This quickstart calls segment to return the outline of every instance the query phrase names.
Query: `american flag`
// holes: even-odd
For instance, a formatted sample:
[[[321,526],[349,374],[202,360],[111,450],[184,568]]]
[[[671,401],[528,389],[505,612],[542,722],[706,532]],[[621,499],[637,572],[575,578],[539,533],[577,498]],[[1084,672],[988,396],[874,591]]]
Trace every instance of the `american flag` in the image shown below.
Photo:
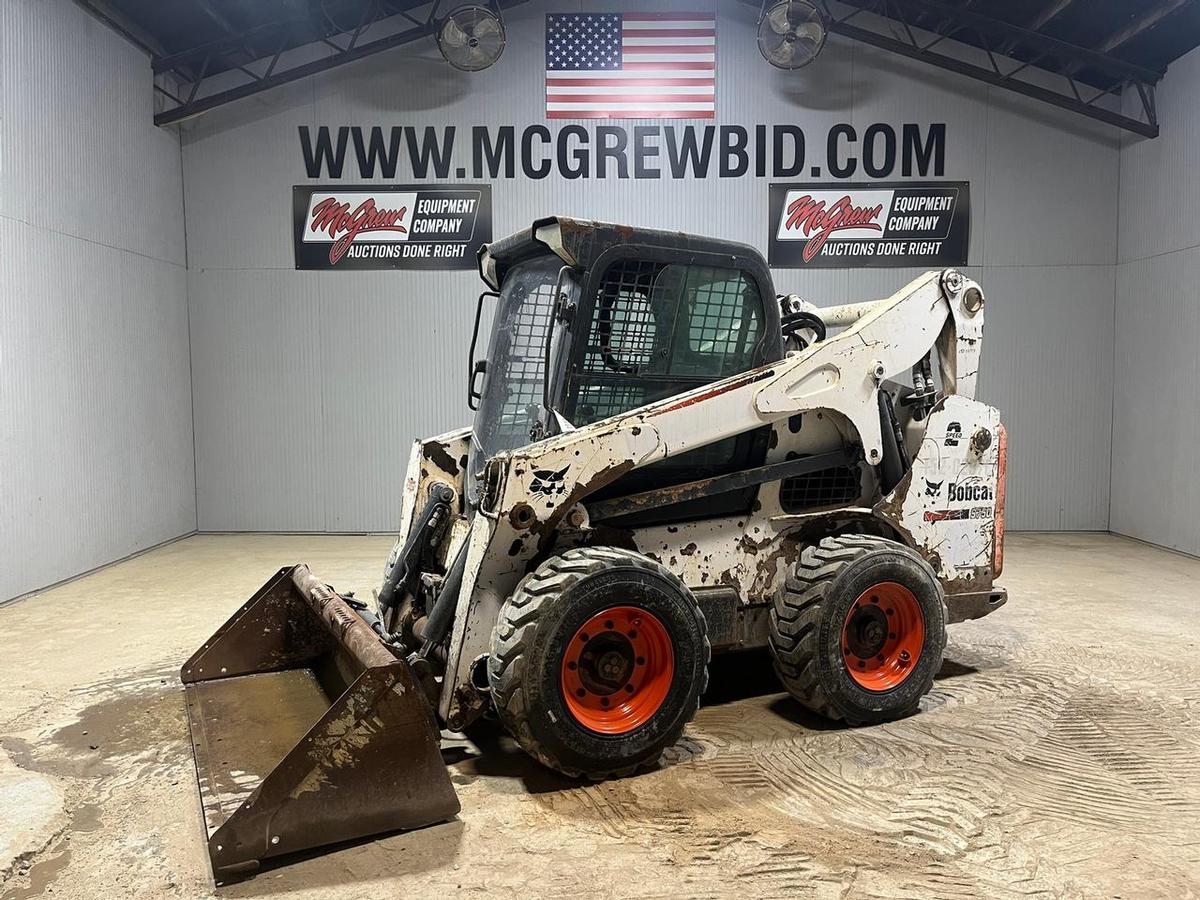
[[[711,12],[628,12],[624,13],[563,13],[546,15],[546,110],[548,118],[610,119],[673,118],[714,118],[715,109],[715,14]]]

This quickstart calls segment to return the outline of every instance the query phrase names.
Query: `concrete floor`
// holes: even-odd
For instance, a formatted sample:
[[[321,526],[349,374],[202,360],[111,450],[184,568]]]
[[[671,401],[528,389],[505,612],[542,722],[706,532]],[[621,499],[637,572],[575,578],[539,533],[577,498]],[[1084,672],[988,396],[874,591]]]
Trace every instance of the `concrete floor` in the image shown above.
[[[224,897],[539,896],[602,897],[813,896],[822,897],[1195,896],[1200,893],[1200,608],[1197,604],[1198,561],[1105,535],[1011,535],[1008,546],[1010,605],[987,620],[952,627],[944,670],[918,716],[883,727],[840,729],[804,714],[774,686],[760,657],[718,667],[708,702],[662,769],[623,781],[579,787],[540,768],[499,737],[486,755],[456,753],[450,769],[464,806],[458,821],[318,855],[215,890],[208,870],[177,672],[181,661],[280,564],[302,560],[338,587],[366,592],[377,582],[387,538],[280,536],[196,536],[0,610],[0,897]]]

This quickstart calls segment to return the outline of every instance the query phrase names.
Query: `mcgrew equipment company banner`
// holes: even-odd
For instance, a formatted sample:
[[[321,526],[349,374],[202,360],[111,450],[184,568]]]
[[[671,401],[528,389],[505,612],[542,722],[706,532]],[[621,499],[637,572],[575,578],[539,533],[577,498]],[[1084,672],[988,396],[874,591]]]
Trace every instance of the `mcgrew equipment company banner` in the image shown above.
[[[306,185],[294,187],[293,208],[296,269],[473,269],[477,264],[477,250],[492,239],[491,196],[489,185],[456,185],[436,188],[412,185]]]
[[[897,267],[966,265],[969,231],[969,184],[965,182],[896,182],[860,184],[771,184],[769,200],[770,218],[769,262],[771,266],[797,268],[834,267]]]

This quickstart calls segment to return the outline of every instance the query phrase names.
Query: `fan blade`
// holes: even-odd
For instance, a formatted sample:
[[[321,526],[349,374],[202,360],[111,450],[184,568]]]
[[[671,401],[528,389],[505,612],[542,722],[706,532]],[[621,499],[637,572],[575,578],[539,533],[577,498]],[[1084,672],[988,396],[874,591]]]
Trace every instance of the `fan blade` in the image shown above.
[[[469,38],[467,34],[461,27],[455,18],[453,17],[447,19],[442,29],[441,35],[441,39],[444,44],[449,47],[459,48],[465,46]]]
[[[781,35],[786,34],[792,30],[789,14],[790,3],[786,2],[777,3],[770,11],[767,16],[767,21],[771,28],[774,32]]]
[[[814,46],[820,44],[824,36],[824,27],[818,22],[810,21],[800,26],[797,32],[797,38],[811,42]]]
[[[781,41],[778,47],[771,51],[771,59],[776,65],[785,66],[792,62],[796,54],[796,46],[794,42]]]
[[[500,34],[502,29],[496,19],[489,16],[485,16],[478,22],[473,31],[473,35],[478,39],[482,41],[491,36]]]

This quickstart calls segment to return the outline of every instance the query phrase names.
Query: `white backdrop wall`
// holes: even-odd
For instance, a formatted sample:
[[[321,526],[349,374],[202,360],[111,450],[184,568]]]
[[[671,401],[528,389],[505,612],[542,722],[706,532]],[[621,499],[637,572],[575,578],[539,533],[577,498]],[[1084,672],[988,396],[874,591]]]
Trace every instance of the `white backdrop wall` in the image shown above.
[[[1200,225],[1200,108],[1200,51],[1195,50],[1173,63],[1156,94],[1162,133],[1155,141],[1127,138],[1121,152],[1119,265],[1117,269],[1111,527],[1114,531],[1194,554],[1200,554],[1200,484],[1193,463],[1200,434]]]
[[[3,0],[0,4],[0,423],[0,542],[6,562],[0,568],[0,602],[195,529],[194,474],[179,137],[152,125],[148,57],[66,0]]]
[[[297,127],[458,125],[461,136],[475,125],[543,123],[543,13],[604,5],[532,2],[507,14],[509,45],[496,67],[474,76],[453,71],[426,41],[217,110],[183,126],[183,144],[200,530],[392,530],[410,440],[467,422],[464,394],[466,345],[480,283],[470,272],[298,272],[294,267],[290,228],[292,185],[308,183]],[[816,64],[796,74],[774,70],[759,57],[754,40],[754,10],[733,0],[721,0],[718,30],[717,123],[796,123],[822,147],[829,126],[946,122],[945,178],[971,182],[972,230],[968,272],[981,281],[990,299],[980,394],[1004,410],[1011,434],[1009,527],[1025,529],[1103,529],[1107,528],[1119,135],[1115,130],[863,45],[833,40]],[[492,191],[497,238],[552,212],[711,233],[766,248],[768,178],[566,180],[553,173],[542,180],[497,180]],[[775,271],[776,285],[826,304],[887,295],[916,273],[908,269]],[[356,167],[347,167],[343,182],[358,182]]]

